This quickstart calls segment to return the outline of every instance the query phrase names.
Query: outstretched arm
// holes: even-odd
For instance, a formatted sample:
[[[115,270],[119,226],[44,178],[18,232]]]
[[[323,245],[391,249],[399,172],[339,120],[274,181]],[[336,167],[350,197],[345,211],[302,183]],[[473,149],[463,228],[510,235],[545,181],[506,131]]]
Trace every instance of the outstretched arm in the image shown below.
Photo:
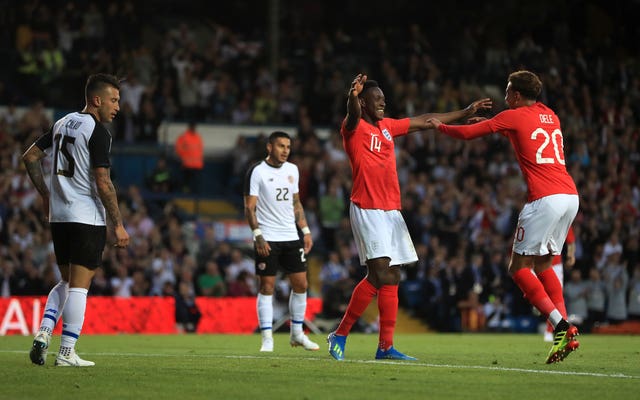
[[[492,120],[486,120],[470,125],[446,125],[436,118],[430,118],[427,122],[430,128],[434,128],[447,135],[457,139],[468,140],[487,135],[494,132],[490,122]]]
[[[489,98],[483,98],[472,103],[464,109],[446,113],[429,113],[410,118],[409,132],[412,132],[431,128],[434,126],[428,121],[435,118],[445,124],[465,118],[469,118],[475,114],[480,110],[487,110],[492,108],[492,100]]]
[[[362,113],[358,96],[362,92],[364,83],[367,79],[367,75],[359,74],[353,80],[349,90],[347,105],[347,112],[345,126],[346,131],[353,131],[356,127],[361,117],[361,113]]]

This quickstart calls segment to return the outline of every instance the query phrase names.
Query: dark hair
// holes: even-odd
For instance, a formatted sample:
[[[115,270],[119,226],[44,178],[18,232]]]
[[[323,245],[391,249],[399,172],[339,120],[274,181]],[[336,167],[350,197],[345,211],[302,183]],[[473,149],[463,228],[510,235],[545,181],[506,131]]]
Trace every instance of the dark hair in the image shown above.
[[[368,90],[374,88],[379,88],[378,82],[374,80],[368,80],[364,82],[362,91],[360,93],[358,96],[359,98],[363,97]]]
[[[116,76],[102,73],[98,73],[89,76],[86,83],[85,90],[85,97],[88,99],[97,92],[102,91],[106,86],[111,86],[119,90],[120,88],[120,81]]]
[[[536,100],[542,91],[542,82],[538,76],[530,71],[523,70],[511,73],[508,80],[511,84],[512,90],[519,92],[525,98],[531,100]]]
[[[290,135],[285,132],[281,131],[275,131],[270,134],[268,141],[272,144],[279,138],[285,138],[291,140],[291,139]]]

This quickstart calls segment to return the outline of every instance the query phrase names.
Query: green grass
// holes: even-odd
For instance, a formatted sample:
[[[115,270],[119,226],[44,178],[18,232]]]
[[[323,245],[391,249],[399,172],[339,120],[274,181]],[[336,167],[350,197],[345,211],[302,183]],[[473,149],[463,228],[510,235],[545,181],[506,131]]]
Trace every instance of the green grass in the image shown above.
[[[347,341],[345,361],[337,362],[327,354],[324,336],[310,335],[322,348],[316,353],[288,346],[288,335],[276,334],[275,351],[269,354],[259,352],[259,335],[203,335],[157,336],[130,335],[112,336],[82,336],[77,347],[80,356],[96,362],[95,368],[57,368],[52,365],[59,343],[59,337],[54,338],[46,367],[32,365],[27,357],[32,338],[14,336],[0,337],[0,399],[283,399],[467,399],[567,400],[636,398],[640,392],[640,337],[580,335],[581,348],[562,363],[551,365],[544,364],[549,345],[543,342],[540,335],[484,334],[398,334],[395,341],[397,349],[419,358],[418,362],[397,362],[373,361],[378,335],[353,334]]]

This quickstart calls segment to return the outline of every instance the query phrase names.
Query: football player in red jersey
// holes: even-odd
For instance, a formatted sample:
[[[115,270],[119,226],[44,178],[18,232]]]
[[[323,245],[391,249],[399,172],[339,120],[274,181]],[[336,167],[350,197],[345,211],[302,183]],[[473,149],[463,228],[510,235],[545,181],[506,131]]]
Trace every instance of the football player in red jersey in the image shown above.
[[[511,259],[509,265],[509,272],[528,300],[554,327],[554,343],[545,362],[550,363],[561,361],[580,345],[575,339],[578,329],[567,322],[562,287],[557,276],[551,267],[554,255],[560,254],[570,227],[578,211],[579,199],[575,183],[566,170],[562,134],[559,118],[553,110],[537,100],[542,90],[542,83],[537,75],[529,71],[517,71],[509,75],[506,91],[505,100],[509,108],[491,118],[469,125],[446,125],[436,118],[430,120],[434,127],[443,133],[455,138],[469,140],[499,131],[510,140],[528,189],[528,199],[520,213],[514,239]]]
[[[346,311],[336,331],[328,334],[329,352],[336,360],[344,360],[344,349],[348,333],[374,297],[377,296],[380,321],[379,343],[375,359],[416,360],[396,350],[392,345],[398,307],[398,286],[400,279],[400,267],[418,260],[409,232],[400,212],[401,206],[400,192],[393,138],[426,129],[429,119],[435,117],[450,122],[472,116],[479,110],[491,108],[491,100],[487,98],[475,101],[465,109],[442,114],[424,114],[416,117],[399,119],[385,118],[384,113],[386,104],[384,93],[375,81],[367,79],[367,75],[359,74],[353,80],[348,94],[347,113],[341,127],[344,148],[349,158],[353,176],[350,211],[351,224],[361,263],[367,267],[367,275],[355,288]]]

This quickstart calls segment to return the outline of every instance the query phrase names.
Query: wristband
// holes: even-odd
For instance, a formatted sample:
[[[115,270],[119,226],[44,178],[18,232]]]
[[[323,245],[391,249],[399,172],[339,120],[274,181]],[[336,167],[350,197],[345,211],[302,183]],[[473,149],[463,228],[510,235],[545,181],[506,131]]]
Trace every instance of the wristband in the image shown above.
[[[253,232],[253,236],[255,240],[258,236],[262,236],[262,231],[258,228],[257,228],[252,231]]]
[[[311,233],[310,228],[308,226],[304,226],[306,227],[301,228],[302,233],[305,235],[310,235]]]

